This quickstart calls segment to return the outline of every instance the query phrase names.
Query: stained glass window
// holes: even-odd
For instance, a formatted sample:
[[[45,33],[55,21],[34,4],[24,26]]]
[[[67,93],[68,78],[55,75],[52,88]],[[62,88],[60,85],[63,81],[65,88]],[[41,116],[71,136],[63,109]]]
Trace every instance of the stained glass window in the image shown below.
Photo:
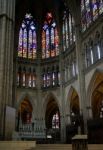
[[[65,31],[65,22],[63,22],[63,49],[65,52],[66,48],[66,44]]]
[[[90,0],[81,0],[81,18],[82,26],[82,30],[85,31],[88,26],[89,26],[92,21],[92,12],[91,14],[92,3],[90,3]]]
[[[84,0],[81,0],[81,17],[82,29],[84,32],[86,29],[86,23],[87,25],[86,18],[86,12]]]
[[[82,30],[85,31],[88,26],[89,28],[89,26],[92,22],[98,18],[99,14],[103,13],[103,0],[81,0],[81,16]]]
[[[53,72],[52,77],[53,82],[52,80],[53,87],[55,84],[55,72]]]
[[[32,87],[36,87],[36,75],[33,75],[32,78]]]
[[[28,79],[28,86],[31,87],[32,87],[32,77],[30,72]]]
[[[93,19],[95,20],[98,16],[98,9],[97,0],[92,0],[92,2],[91,6],[93,10]]]
[[[73,44],[74,41],[75,43],[75,31],[74,24],[74,20],[70,12],[68,11],[70,10],[66,10],[65,12],[64,10],[63,22],[63,26],[62,30],[63,36],[63,47],[64,51],[69,48],[69,46]]]
[[[73,61],[72,68],[72,74],[75,78],[76,72],[75,63]]]
[[[90,1],[89,0],[85,0],[85,10],[86,8],[85,12],[87,25],[88,27],[90,25],[92,18],[90,7]]]
[[[36,35],[36,28],[35,21],[34,21],[32,16],[30,14],[26,14],[21,26],[19,34],[19,38],[18,51],[18,57],[26,58],[31,59],[35,59],[36,57],[36,50],[37,46]]]
[[[47,73],[47,87],[49,87],[51,83],[51,78],[50,73]]]
[[[43,86],[46,87],[46,75],[44,73],[43,80]]]
[[[100,45],[97,45],[97,49],[98,59],[102,58],[101,57]]]
[[[18,71],[17,78],[17,86],[20,86],[20,73]]]
[[[58,55],[59,53],[59,38],[57,29],[56,24],[51,13],[47,13],[47,14],[44,24],[42,34],[42,56],[43,60],[45,58],[54,57]]]
[[[22,86],[26,86],[26,74],[24,72],[22,75]]]
[[[57,112],[53,115],[52,120],[52,128],[57,129],[61,128],[60,127],[60,121],[58,112]]]

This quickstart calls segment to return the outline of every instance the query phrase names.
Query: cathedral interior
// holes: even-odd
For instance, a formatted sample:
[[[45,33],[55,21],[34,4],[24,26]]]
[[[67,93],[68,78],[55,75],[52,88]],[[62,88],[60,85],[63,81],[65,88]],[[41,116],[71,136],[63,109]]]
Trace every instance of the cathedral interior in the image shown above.
[[[0,140],[11,140],[13,137],[22,140],[27,140],[36,139],[38,143],[44,143],[48,142],[57,143],[70,143],[73,136],[77,134],[88,134],[88,143],[103,143],[103,0],[28,0],[20,1],[22,0],[0,0]]]

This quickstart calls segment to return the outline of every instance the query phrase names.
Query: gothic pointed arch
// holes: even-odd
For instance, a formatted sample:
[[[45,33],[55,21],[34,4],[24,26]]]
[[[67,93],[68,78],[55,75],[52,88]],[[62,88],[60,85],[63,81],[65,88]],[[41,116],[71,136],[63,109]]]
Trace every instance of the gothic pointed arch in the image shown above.
[[[23,131],[23,127],[27,127],[25,126],[33,123],[32,122],[33,116],[32,116],[34,109],[33,111],[34,108],[33,103],[32,105],[30,98],[29,100],[30,96],[29,98],[26,94],[23,98],[22,96],[22,100],[19,101],[17,108],[17,115],[16,126],[16,130],[19,131],[22,129]]]
[[[60,107],[58,103],[58,101],[55,95],[53,94],[55,93],[49,92],[46,96],[44,100],[43,109],[45,116],[45,124],[47,129],[49,130],[50,128],[50,130],[53,129],[59,129],[60,127]]]
[[[28,101],[31,103],[33,110],[34,110],[37,105],[36,101],[34,101],[31,95],[29,94],[31,93],[25,92],[19,96],[17,102],[16,107],[17,111],[20,107],[20,105],[24,99],[30,100]]]
[[[90,83],[88,87],[87,93],[88,97],[87,96],[88,100],[88,107],[89,105],[92,110],[92,113],[94,118],[99,118],[103,117],[102,106],[103,108],[102,103],[103,105],[103,70],[96,70],[93,75],[91,79]]]
[[[52,92],[48,92],[45,96],[43,100],[43,110],[45,114],[46,112],[46,108],[48,103],[50,99],[54,99],[59,108],[60,109],[61,109],[59,101],[56,95],[54,95],[56,94]]]
[[[68,94],[67,100],[69,107],[69,112],[70,110],[69,114],[71,119],[71,123],[75,125],[75,124],[79,125],[80,124],[79,119],[80,121],[79,117],[80,119],[80,107],[79,100],[79,96],[77,92],[74,87],[71,86],[71,87]]]

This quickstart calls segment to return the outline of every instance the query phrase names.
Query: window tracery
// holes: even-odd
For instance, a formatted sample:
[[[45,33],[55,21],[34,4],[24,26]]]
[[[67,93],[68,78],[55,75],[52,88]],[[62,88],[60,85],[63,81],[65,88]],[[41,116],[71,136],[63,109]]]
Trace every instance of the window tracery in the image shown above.
[[[99,15],[103,13],[103,0],[81,0],[81,19],[82,27],[82,31],[84,31],[89,27],[91,23],[97,19]]]
[[[20,28],[19,35],[18,51],[18,57],[26,58],[31,59],[35,59],[36,57],[37,42],[36,39],[36,26],[35,21],[34,21],[32,16],[30,15],[32,14],[26,14],[24,19]]]
[[[72,15],[69,10],[65,10],[67,11],[64,11],[63,18],[63,25],[62,29],[63,39],[63,47],[64,51],[68,49],[70,46],[71,45],[72,45],[74,41],[75,43],[75,31],[74,24],[74,20],[72,16]]]
[[[55,22],[51,13],[47,13],[47,14],[44,24],[42,32],[42,57],[43,59],[57,56],[59,53],[59,38],[57,29],[56,22]]]

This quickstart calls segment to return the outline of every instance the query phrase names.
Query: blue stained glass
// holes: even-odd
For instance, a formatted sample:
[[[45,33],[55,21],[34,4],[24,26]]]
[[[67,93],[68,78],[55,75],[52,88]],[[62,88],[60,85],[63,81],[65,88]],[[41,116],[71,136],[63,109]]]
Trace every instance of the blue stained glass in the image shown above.
[[[46,33],[46,56],[47,58],[50,57],[50,45],[49,34],[49,30],[47,28]]]
[[[87,26],[89,26],[91,22],[92,17],[90,9],[90,4],[89,0],[87,0],[85,1],[86,9],[86,15],[85,13],[86,16]]]
[[[46,23],[43,28],[45,31],[48,27],[48,25]]]
[[[34,29],[33,34],[33,44],[32,42],[33,46],[33,59],[36,58],[36,50],[37,46],[36,35],[36,31]]]
[[[96,0],[92,0],[91,5],[93,12],[93,19],[95,20],[98,16],[98,12],[97,1]]]
[[[92,22],[92,21],[97,19],[99,15],[99,14],[103,13],[103,0],[81,0],[81,15],[82,19],[81,17],[82,27],[83,31],[85,31],[88,26],[89,28],[89,26]]]
[[[25,28],[24,30],[23,33],[24,31],[23,36],[23,57],[26,58],[27,56],[27,30]]]
[[[46,33],[46,49],[49,50],[49,30],[47,28]]]
[[[36,38],[36,27],[34,21],[32,19],[34,18],[30,15],[32,14],[27,14],[26,13],[25,18],[22,23],[19,34],[19,39],[18,52],[18,56],[20,57],[34,59],[36,56],[36,46],[37,48],[36,43],[37,45]]]
[[[35,26],[33,25],[31,25],[31,30],[35,30]]]
[[[22,28],[20,28],[19,39],[18,54],[19,55],[17,56],[22,57],[22,39],[23,33],[22,32]]]
[[[32,30],[29,30],[29,38],[28,51],[28,58],[32,58],[32,51],[33,47],[32,42]]]

